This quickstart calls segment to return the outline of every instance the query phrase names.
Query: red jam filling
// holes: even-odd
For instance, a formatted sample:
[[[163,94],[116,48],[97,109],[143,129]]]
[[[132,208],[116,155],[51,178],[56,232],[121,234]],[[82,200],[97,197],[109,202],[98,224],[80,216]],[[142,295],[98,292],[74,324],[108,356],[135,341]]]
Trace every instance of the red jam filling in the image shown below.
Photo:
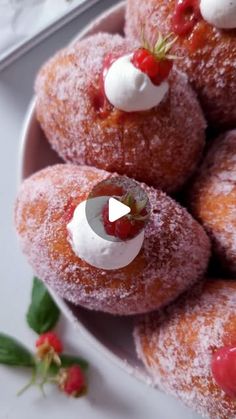
[[[97,89],[93,92],[92,99],[92,103],[95,110],[99,113],[101,117],[106,117],[108,112],[107,106],[108,102],[106,98],[104,85],[104,81],[107,74],[108,70],[115,60],[116,60],[123,54],[119,53],[113,54],[114,53],[110,53],[105,56],[101,73],[99,79],[99,84],[98,89]]]
[[[201,16],[199,4],[199,0],[177,0],[175,9],[174,14],[172,18],[172,24],[173,30],[177,35],[181,36],[185,36],[191,33],[193,29],[197,22],[201,21]]]

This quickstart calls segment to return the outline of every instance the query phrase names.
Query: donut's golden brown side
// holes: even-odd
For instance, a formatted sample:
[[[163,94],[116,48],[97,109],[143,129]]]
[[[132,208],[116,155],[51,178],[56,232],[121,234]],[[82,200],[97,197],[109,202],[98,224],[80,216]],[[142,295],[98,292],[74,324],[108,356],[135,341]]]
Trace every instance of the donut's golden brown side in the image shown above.
[[[49,141],[53,147],[65,161],[74,163],[94,166],[108,171],[126,175],[138,180],[167,191],[174,191],[180,188],[194,170],[201,156],[205,141],[205,121],[197,99],[189,84],[185,75],[173,70],[169,79],[170,87],[169,93],[160,105],[148,111],[128,113],[117,110],[105,100],[105,105],[101,107],[101,77],[104,59],[107,54],[125,54],[131,51],[135,47],[118,35],[98,34],[72,45],[56,54],[49,62],[45,64],[39,73],[36,81],[37,117]]]
[[[76,205],[87,198],[92,188],[99,182],[111,176],[108,172],[90,167],[61,164],[47,168],[35,174],[23,182],[16,204],[15,215],[16,228],[24,251],[28,258],[36,274],[47,283],[62,297],[91,309],[124,315],[146,312],[160,307],[172,300],[197,280],[201,278],[207,266],[210,252],[209,240],[201,226],[181,207],[177,203],[160,191],[154,189],[141,184],[149,197],[151,208],[151,218],[145,230],[145,237],[142,250],[132,263],[126,267],[118,270],[108,271],[92,267],[75,255],[68,241],[67,230],[68,216],[67,211],[71,204]]]
[[[236,299],[236,282],[228,280],[211,280],[194,287],[174,304],[161,311],[144,316],[135,329],[134,336],[138,355],[145,365],[153,378],[153,382],[162,390],[173,395],[207,418],[216,419],[236,419],[236,401],[225,394],[213,379],[211,369],[211,361],[213,353],[222,346],[236,344],[236,315],[235,311]]]
[[[236,277],[236,130],[234,130],[222,135],[215,140],[200,168],[191,187],[190,200],[193,213],[197,217],[207,230],[212,239],[215,252],[220,259],[225,269]]]
[[[175,52],[183,58],[176,61],[177,66],[187,73],[191,83],[197,93],[206,115],[209,122],[215,126],[228,129],[236,127],[236,108],[235,104],[236,90],[236,74],[235,70],[236,60],[236,29],[232,30],[220,30],[210,25],[206,21],[202,20],[188,37],[179,37],[174,48]],[[148,41],[153,43],[158,36],[159,31],[165,34],[173,32],[172,23],[172,19],[176,3],[176,0],[128,0],[127,4],[126,25],[126,34],[128,38],[134,42],[139,43],[143,33]],[[193,48],[197,41],[199,47]]]

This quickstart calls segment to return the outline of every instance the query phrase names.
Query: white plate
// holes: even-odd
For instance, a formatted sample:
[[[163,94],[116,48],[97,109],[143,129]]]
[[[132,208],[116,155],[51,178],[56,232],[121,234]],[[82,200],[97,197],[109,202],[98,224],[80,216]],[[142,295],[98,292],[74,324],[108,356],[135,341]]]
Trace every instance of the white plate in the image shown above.
[[[150,378],[136,355],[132,336],[133,322],[133,317],[125,317],[113,316],[108,314],[93,312],[71,304],[57,296],[52,290],[50,290],[54,298],[64,314],[83,334],[89,340],[90,344],[94,346],[107,357],[129,373],[146,382],[150,382]],[[36,119],[35,112],[35,99],[33,99],[30,107],[26,116],[24,127],[21,140],[20,167],[20,178],[24,179],[39,170],[49,165],[52,165],[62,161],[50,147]],[[100,31],[104,31],[112,33],[122,33],[124,22],[124,1],[101,15],[91,24],[84,29],[76,39],[80,39],[86,36]]]

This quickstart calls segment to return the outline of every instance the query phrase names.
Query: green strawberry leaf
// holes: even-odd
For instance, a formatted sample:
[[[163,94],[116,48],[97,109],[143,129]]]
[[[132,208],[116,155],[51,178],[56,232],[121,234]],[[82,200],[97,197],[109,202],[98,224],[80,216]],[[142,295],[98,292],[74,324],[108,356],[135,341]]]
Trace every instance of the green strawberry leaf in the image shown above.
[[[60,315],[60,311],[49,293],[44,285],[38,278],[34,277],[33,283],[31,303],[26,316],[28,324],[36,333],[41,334],[53,329],[58,321]]]
[[[30,367],[35,366],[35,360],[31,352],[24,346],[19,342],[13,338],[5,334],[0,333],[0,364],[15,366]]]

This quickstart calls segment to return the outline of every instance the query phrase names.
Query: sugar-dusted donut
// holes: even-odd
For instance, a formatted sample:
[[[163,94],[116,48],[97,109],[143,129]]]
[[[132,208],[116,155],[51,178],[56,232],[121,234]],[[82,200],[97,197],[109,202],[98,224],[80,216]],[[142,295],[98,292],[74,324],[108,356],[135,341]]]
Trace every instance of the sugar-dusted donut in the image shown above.
[[[150,220],[145,229],[145,235],[141,250],[135,259],[128,265],[120,269],[109,270],[96,268],[81,258],[77,256],[72,248],[68,231],[68,224],[75,211],[82,201],[86,200],[91,190],[98,182],[111,178],[111,174],[105,171],[86,166],[78,166],[65,164],[45,168],[24,181],[21,187],[16,204],[15,213],[15,221],[17,230],[23,250],[37,275],[48,284],[62,297],[88,308],[121,315],[140,313],[156,309],[172,300],[197,280],[201,278],[207,266],[209,257],[209,240],[203,229],[190,215],[186,210],[162,192],[141,184],[149,198],[151,210]]]
[[[196,176],[194,181],[190,188],[190,198],[193,214],[197,217],[207,230],[212,239],[215,252],[221,261],[225,269],[236,276],[236,130],[232,130],[222,135],[215,140],[210,148],[206,157]]]
[[[127,4],[126,25],[126,36],[134,42],[139,43],[143,36],[152,43],[159,31],[165,34],[175,31],[178,38],[173,51],[183,58],[176,61],[178,67],[187,73],[191,83],[197,93],[208,120],[214,127],[234,128],[236,124],[236,108],[235,104],[236,90],[236,7],[234,1],[196,0],[128,0]],[[223,22],[209,23],[203,9],[210,2],[210,11],[222,16],[230,7],[234,7],[234,13],[228,13]],[[230,28],[223,29],[232,16],[234,20]],[[224,11],[216,12],[220,4]],[[201,17],[200,8],[204,14],[205,19]]]
[[[153,378],[153,383],[162,390],[178,398],[188,406],[199,412],[203,417],[214,419],[236,419],[236,381],[229,371],[229,367],[236,374],[235,366],[236,352],[236,281],[212,280],[202,285],[198,285],[192,289],[176,303],[159,312],[144,316],[135,329],[134,336],[138,355],[145,365]],[[234,397],[232,393],[231,386],[234,386]],[[230,395],[224,391],[230,391]]]
[[[188,82],[186,76],[172,68],[168,79],[169,89],[160,104],[144,111],[127,112],[118,109],[109,102],[101,85],[101,79],[107,57],[115,57],[133,52],[133,45],[118,35],[98,34],[67,47],[58,53],[41,68],[36,81],[37,117],[51,145],[66,162],[89,165],[128,176],[167,191],[174,191],[180,188],[194,170],[201,155],[204,144],[205,121],[197,99]],[[138,100],[133,103],[135,109]],[[115,93],[120,90],[119,84]],[[156,86],[148,86],[154,90]],[[151,94],[145,98],[150,98]]]

